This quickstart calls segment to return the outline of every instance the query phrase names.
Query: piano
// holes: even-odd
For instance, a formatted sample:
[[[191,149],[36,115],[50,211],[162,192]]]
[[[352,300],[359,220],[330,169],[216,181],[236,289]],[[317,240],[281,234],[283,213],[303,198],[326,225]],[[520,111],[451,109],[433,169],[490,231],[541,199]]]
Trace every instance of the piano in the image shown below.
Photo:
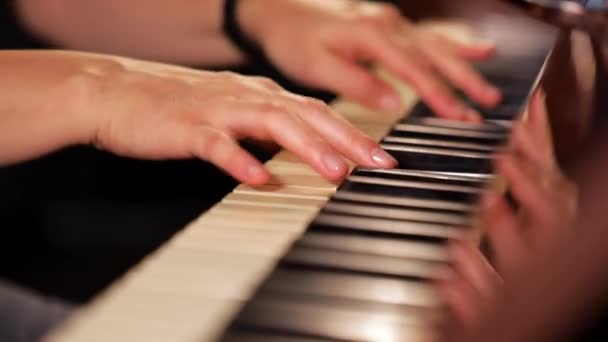
[[[492,174],[492,154],[503,147],[509,136],[509,130],[538,80],[556,35],[555,31],[541,24],[526,35],[536,43],[523,48],[513,41],[513,21],[498,14],[490,19],[496,32],[482,31],[500,42],[497,60],[479,65],[479,69],[504,92],[504,103],[492,110],[479,109],[487,120],[481,125],[450,122],[432,117],[433,113],[404,85],[397,84],[410,108],[407,113],[373,113],[347,101],[337,101],[333,106],[361,129],[380,141],[383,147],[400,161],[398,170],[357,169],[340,185],[327,182],[288,152],[281,152],[266,165],[277,176],[270,184],[255,188],[241,185],[128,273],[46,338],[47,341],[286,341],[425,341],[435,336],[437,323],[444,317],[444,311],[428,280],[437,272],[450,267],[444,246],[450,238],[466,236],[479,242],[482,229],[476,224],[477,202],[482,190],[497,178]],[[477,22],[478,28],[485,28],[484,22]]]

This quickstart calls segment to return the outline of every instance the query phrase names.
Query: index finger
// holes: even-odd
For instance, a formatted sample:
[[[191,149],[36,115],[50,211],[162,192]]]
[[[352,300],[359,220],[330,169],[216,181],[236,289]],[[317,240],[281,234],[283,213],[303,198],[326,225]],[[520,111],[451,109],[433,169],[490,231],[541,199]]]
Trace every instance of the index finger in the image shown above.
[[[378,30],[362,29],[356,42],[368,57],[381,65],[401,79],[414,87],[420,96],[434,111],[438,116],[450,119],[463,120],[469,119],[474,111],[457,98],[418,52],[413,49],[405,48],[389,38],[388,33],[382,32]]]

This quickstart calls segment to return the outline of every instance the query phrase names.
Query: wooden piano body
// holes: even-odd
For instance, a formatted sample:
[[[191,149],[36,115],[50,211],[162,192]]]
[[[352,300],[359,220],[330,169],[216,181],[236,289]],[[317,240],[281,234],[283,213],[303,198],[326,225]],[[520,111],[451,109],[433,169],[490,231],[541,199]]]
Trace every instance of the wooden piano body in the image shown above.
[[[48,341],[197,341],[216,340],[222,336],[226,340],[285,340],[285,335],[262,330],[245,334],[223,335],[225,330],[266,278],[305,231],[309,223],[335,192],[338,185],[327,182],[289,153],[283,151],[266,164],[277,177],[273,183],[256,189],[241,184],[219,203],[192,223],[79,312],[62,327],[47,337]],[[422,341],[434,335],[433,324],[423,321],[441,314],[440,303],[427,283],[409,287],[347,288],[336,285],[331,289],[338,298],[342,291],[358,293],[369,299],[380,298],[389,302],[401,300],[407,302],[412,312],[400,316],[412,329],[397,334],[386,325],[386,317],[356,311],[346,312],[344,321],[328,321],[315,303],[299,303],[299,317],[277,317],[289,321],[294,329],[307,325],[317,325],[329,338],[332,332],[347,331],[337,337],[353,340],[401,340]],[[498,42],[501,60],[519,60],[548,51],[556,35],[555,30],[522,18],[508,18],[501,9],[495,15],[475,22],[476,29]],[[386,136],[390,128],[403,117],[403,113],[375,113],[347,101],[339,101],[332,105],[358,127],[378,140]],[[448,259],[442,247],[424,247],[413,244],[403,254],[438,263]],[[406,85],[397,83],[409,108],[418,100]],[[289,340],[318,340],[324,335],[294,334]],[[513,32],[517,25],[525,22],[524,27],[535,27],[531,32]],[[460,28],[434,24],[435,29],[462,32]],[[314,242],[330,246],[341,241],[328,239]],[[421,263],[411,263],[411,269],[419,270]],[[424,320],[417,318],[417,311],[424,311]],[[521,44],[523,36],[533,43]],[[498,68],[513,67],[499,62]],[[539,72],[531,69],[516,72]],[[435,271],[421,269],[422,273]],[[293,287],[302,286],[294,281]]]

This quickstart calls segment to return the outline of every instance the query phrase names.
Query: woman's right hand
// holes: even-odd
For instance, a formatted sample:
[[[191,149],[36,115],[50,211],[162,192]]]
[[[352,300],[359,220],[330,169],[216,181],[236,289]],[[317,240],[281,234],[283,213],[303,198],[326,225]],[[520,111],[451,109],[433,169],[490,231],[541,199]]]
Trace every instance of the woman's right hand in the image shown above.
[[[265,183],[270,176],[267,170],[252,156],[240,147],[237,140],[243,138],[274,141],[301,158],[329,180],[339,180],[349,172],[348,160],[370,167],[388,168],[396,166],[395,160],[380,148],[378,144],[355,128],[321,101],[288,93],[270,79],[243,76],[224,72],[206,72],[162,64],[118,58],[109,61],[99,58],[103,63],[88,68],[81,78],[87,90],[78,110],[87,113],[88,118],[94,118],[87,140],[100,148],[120,155],[145,159],[199,158],[213,163],[242,182],[253,184]]]

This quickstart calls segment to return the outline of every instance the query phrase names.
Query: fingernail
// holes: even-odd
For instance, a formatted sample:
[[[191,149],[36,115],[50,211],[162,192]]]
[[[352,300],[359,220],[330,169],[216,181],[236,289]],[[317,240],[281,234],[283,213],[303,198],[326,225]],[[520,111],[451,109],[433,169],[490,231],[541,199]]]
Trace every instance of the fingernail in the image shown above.
[[[390,168],[395,167],[398,163],[395,158],[394,158],[389,154],[380,148],[376,148],[376,149],[372,151],[371,156],[372,159],[375,164],[380,167],[386,168]]]
[[[344,174],[347,170],[348,167],[344,161],[339,157],[335,155],[331,154],[326,154],[326,155],[322,157],[322,162],[327,170],[334,174]]]
[[[384,110],[389,111],[397,111],[401,109],[401,101],[400,97],[394,94],[388,93],[381,95],[379,102],[380,107]]]
[[[261,178],[261,177],[266,175],[266,171],[264,167],[259,165],[252,165],[254,166],[250,166],[248,170],[248,175],[253,178]]]

